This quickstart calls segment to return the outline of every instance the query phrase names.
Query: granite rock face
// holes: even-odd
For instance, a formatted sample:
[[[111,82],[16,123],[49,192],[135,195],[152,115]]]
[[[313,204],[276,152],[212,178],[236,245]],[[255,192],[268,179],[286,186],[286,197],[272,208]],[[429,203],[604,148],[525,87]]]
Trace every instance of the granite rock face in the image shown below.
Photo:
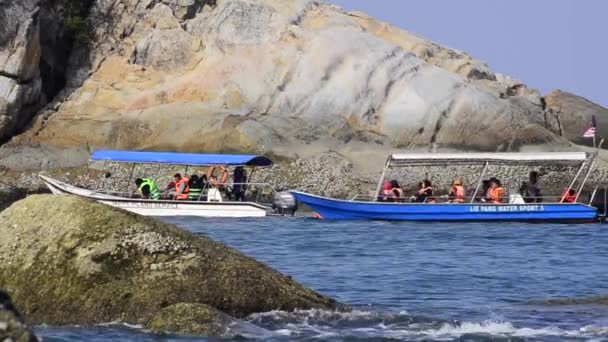
[[[77,197],[45,195],[33,195],[14,204],[0,214],[0,287],[8,289],[28,322],[34,324],[91,324],[120,321],[151,325],[153,330],[173,330],[184,333],[194,332],[212,335],[223,331],[234,320],[230,316],[241,318],[253,313],[277,310],[313,309],[330,309],[337,306],[336,302],[304,287],[288,277],[226,246],[201,236],[197,236],[167,224]]]
[[[608,109],[602,107],[582,97],[561,90],[557,90],[544,97],[546,104],[548,121],[559,134],[570,140],[580,144],[588,145],[592,145],[592,139],[586,138],[582,138],[583,133],[589,126],[593,115],[596,115],[597,123],[597,134],[600,138],[608,136]]]
[[[38,68],[41,53],[38,5],[38,1],[32,0],[8,1],[0,5],[0,62],[0,141],[5,140],[14,134],[18,128],[28,121],[38,108],[41,98],[41,80]]]
[[[38,115],[28,130],[13,140],[15,146],[47,145],[63,148],[72,147],[201,151],[266,151],[288,156],[335,151],[348,155],[351,151],[362,150],[385,152],[392,149],[425,149],[517,150],[521,145],[544,144],[560,145],[567,143],[547,121],[540,94],[507,76],[494,73],[486,64],[460,51],[444,47],[359,13],[348,13],[339,8],[319,1],[297,0],[142,1],[130,0],[100,0],[92,4],[87,18],[91,31],[87,51],[73,51],[66,75],[70,93],[58,97]]]

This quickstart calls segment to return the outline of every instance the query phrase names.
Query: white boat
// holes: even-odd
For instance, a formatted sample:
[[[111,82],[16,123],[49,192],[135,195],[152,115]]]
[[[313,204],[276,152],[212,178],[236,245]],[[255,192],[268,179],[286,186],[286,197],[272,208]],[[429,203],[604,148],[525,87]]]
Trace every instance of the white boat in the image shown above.
[[[156,200],[123,196],[101,189],[95,190],[80,188],[44,175],[38,175],[54,195],[74,195],[94,200],[104,204],[119,208],[142,215],[164,217],[168,216],[179,217],[265,217],[272,211],[270,207],[259,203],[251,202],[224,201],[218,189],[210,189],[207,197],[197,201],[177,200]],[[91,160],[121,163],[140,164],[157,164],[195,166],[214,166],[218,165],[262,167],[272,165],[272,161],[266,157],[243,155],[214,155],[148,152],[116,151],[97,151],[91,155]]]

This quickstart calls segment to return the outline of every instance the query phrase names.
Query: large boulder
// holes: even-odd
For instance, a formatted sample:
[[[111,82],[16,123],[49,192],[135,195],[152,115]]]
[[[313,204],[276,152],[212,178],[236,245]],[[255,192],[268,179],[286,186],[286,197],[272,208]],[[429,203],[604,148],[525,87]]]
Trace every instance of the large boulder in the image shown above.
[[[21,316],[14,306],[9,295],[0,289],[0,341],[29,342],[34,342],[38,339],[29,330],[23,321]]]
[[[40,114],[27,132],[13,140],[16,145],[46,144],[64,148],[77,146],[190,151],[255,151],[263,147],[268,152],[291,156],[314,152],[335,151],[350,158],[353,151],[385,151],[396,148],[499,150],[517,150],[523,145],[545,144],[564,147],[566,143],[546,121],[541,95],[520,82],[494,72],[484,63],[462,52],[444,47],[358,13],[349,13],[323,2],[304,0],[138,1],[100,0],[93,3],[88,20],[93,28],[90,50],[80,67],[74,66],[71,76],[80,87],[55,106],[53,111]]]
[[[160,330],[176,325],[166,318],[176,312],[182,317],[197,317],[198,321],[178,323],[182,326],[189,325],[193,331],[205,326],[214,331],[220,330],[227,316],[216,314],[217,310],[236,317],[243,317],[255,312],[319,308],[328,309],[335,306],[335,302],[298,284],[293,280],[226,246],[150,218],[146,218],[77,197],[44,195],[34,195],[14,204],[0,214],[0,282],[0,286],[8,289],[29,323],[37,324],[89,324],[114,321],[124,321],[144,324],[151,322],[153,328]],[[209,325],[209,318],[220,317],[220,321]],[[203,311],[208,312],[207,318],[197,315]]]

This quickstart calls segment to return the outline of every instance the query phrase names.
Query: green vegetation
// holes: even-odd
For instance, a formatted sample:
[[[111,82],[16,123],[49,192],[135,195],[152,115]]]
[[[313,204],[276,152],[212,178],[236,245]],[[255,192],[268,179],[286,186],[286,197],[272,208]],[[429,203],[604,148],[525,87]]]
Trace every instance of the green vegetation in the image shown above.
[[[73,39],[78,42],[85,42],[89,39],[90,33],[90,28],[87,19],[77,15],[75,15],[66,17],[65,26],[68,32]]]

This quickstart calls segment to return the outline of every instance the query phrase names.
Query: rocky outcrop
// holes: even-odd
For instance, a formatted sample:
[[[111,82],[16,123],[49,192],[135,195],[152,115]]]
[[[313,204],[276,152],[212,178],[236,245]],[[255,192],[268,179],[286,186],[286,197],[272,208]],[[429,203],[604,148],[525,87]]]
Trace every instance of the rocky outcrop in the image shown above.
[[[329,4],[306,0],[133,1],[101,0],[93,3],[87,21],[92,29],[90,43],[85,58],[74,52],[67,73],[67,84],[75,90],[55,101],[35,119],[30,129],[11,143],[15,146],[38,146],[137,149],[196,151],[264,151],[289,156],[336,151],[350,158],[352,151],[377,151],[381,154],[390,149],[436,149],[515,150],[524,145],[549,143],[555,147],[566,142],[546,123],[541,96],[520,82],[491,71],[487,65],[463,52],[447,48],[357,13],[349,13]]]
[[[14,134],[18,128],[28,121],[39,108],[41,101],[41,80],[38,67],[41,53],[38,5],[37,0],[25,0],[23,1],[9,1],[4,4],[0,5],[0,60],[0,141],[5,140]]]
[[[152,219],[139,216],[79,198],[64,196],[34,195],[14,204],[0,214],[0,286],[8,289],[29,323],[37,324],[90,324],[115,321],[122,321],[146,324],[157,330],[170,330],[178,324],[180,331],[218,330],[225,326],[228,315],[243,317],[252,313],[278,309],[285,310],[334,307],[336,302],[303,287],[291,279],[225,246],[204,237],[197,236]],[[168,319],[175,313],[191,320],[175,323]],[[215,310],[226,313],[219,316]]]
[[[17,1],[9,0],[0,5],[0,65],[0,142],[4,142],[24,128],[38,110],[62,90],[67,94],[70,90],[65,88],[73,47],[78,46],[82,49],[86,47],[89,27],[86,18],[91,0],[80,1],[68,0],[46,1],[31,0]],[[77,60],[78,65],[83,62]]]
[[[39,341],[29,330],[23,321],[21,315],[15,308],[8,294],[0,289],[0,341],[31,342]]]
[[[235,323],[235,319],[213,308],[202,304],[182,303],[178,303],[164,308],[149,321],[146,328],[156,332],[162,332],[167,331],[183,335],[214,336],[222,336],[228,334],[230,326]]]
[[[582,97],[566,92],[559,90],[555,90],[544,98],[546,105],[548,125],[551,125],[553,130],[557,130],[564,137],[579,144],[586,145],[591,145],[593,140],[586,138],[582,138],[582,135],[589,126],[593,115],[596,115],[598,127],[597,134],[600,138],[608,136],[608,109],[602,107]]]

